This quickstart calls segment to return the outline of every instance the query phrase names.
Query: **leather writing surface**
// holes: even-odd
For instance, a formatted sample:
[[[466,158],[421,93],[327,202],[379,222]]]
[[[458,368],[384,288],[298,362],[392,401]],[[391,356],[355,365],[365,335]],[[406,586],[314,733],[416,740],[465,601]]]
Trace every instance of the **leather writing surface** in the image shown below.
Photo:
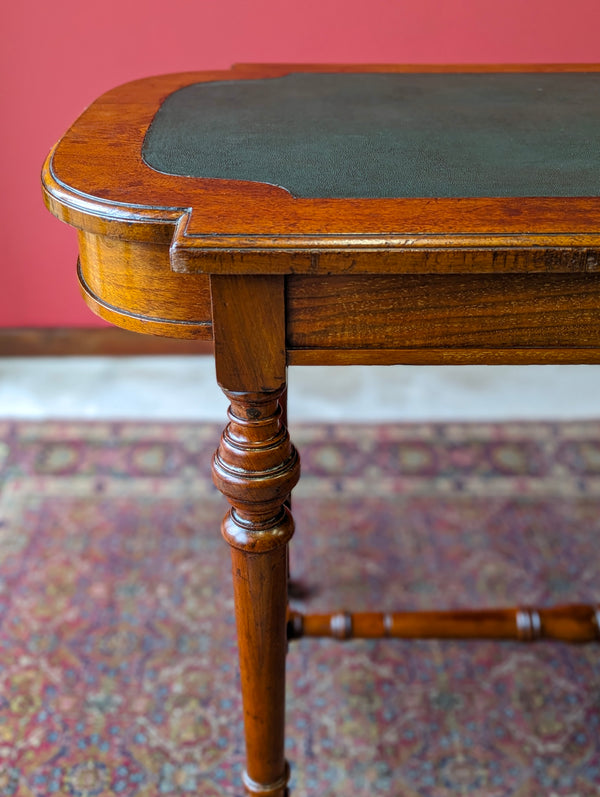
[[[295,196],[327,198],[457,197],[580,197],[600,195],[600,73],[480,73],[474,74],[296,73],[276,78],[197,83],[178,90],[165,99],[147,132],[141,154],[151,168],[173,175],[269,183],[283,187]]]

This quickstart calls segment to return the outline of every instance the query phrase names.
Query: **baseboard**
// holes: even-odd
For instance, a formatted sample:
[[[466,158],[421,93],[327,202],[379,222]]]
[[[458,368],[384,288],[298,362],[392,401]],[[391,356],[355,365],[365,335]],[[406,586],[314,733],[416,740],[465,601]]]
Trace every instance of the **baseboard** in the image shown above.
[[[59,327],[55,328],[0,328],[0,357],[89,356],[201,355],[213,353],[212,343],[204,341],[183,340],[159,337],[134,333],[114,327],[81,328],[77,327]]]

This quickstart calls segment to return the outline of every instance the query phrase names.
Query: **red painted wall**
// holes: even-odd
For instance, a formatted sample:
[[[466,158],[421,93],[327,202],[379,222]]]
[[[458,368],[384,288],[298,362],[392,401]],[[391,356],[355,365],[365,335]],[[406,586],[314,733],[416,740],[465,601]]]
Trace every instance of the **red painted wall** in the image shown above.
[[[106,89],[134,78],[162,72],[226,67],[238,61],[470,63],[535,62],[600,62],[600,0],[303,0],[299,3],[282,0],[104,0],[94,3],[77,0],[22,0],[4,4],[0,37],[0,76],[2,92],[0,163],[1,243],[0,326],[43,326],[100,324],[83,305],[75,281],[76,233],[50,216],[42,205],[38,174],[47,151],[85,106]]]

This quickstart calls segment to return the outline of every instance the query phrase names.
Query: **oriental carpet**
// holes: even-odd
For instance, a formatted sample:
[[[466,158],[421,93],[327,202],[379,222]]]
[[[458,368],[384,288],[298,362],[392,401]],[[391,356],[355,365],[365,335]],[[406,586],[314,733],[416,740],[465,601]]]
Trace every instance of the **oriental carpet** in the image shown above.
[[[0,794],[10,797],[113,797],[229,797],[239,794],[243,747],[228,550],[217,532],[226,504],[211,484],[209,466],[221,429],[209,424],[0,422]],[[292,546],[292,572],[307,594],[297,606],[305,610],[430,608],[600,601],[600,421],[554,424],[424,424],[389,426],[310,426],[292,430],[303,461],[303,478],[293,496],[297,530]],[[288,756],[292,763],[292,797],[351,795],[355,797],[589,797],[600,795],[600,659],[597,645],[574,647],[554,643],[302,640],[291,645],[288,660]]]

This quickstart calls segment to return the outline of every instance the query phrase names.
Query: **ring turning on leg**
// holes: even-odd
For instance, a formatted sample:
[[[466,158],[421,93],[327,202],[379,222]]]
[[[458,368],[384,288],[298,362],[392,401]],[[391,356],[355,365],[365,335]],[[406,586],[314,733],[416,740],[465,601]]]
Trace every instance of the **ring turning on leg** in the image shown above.
[[[294,523],[285,502],[299,476],[299,459],[281,419],[278,390],[263,394],[242,394],[225,391],[231,402],[229,421],[213,463],[213,476],[216,485],[233,506],[223,521],[222,532],[231,549],[246,740],[247,770],[244,776],[244,785],[248,794],[264,797],[285,797],[290,769],[284,759],[284,731],[287,588],[287,544],[293,535]]]

